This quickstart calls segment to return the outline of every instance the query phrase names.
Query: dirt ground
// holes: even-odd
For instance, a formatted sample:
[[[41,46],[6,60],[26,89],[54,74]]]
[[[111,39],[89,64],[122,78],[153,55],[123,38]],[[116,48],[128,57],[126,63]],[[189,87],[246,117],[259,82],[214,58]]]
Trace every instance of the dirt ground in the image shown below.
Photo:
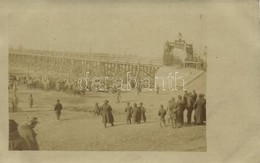
[[[181,128],[174,129],[169,126],[160,128],[158,115],[159,105],[162,104],[166,107],[169,99],[183,93],[184,92],[161,92],[158,96],[155,91],[151,92],[142,92],[139,96],[136,92],[122,92],[122,103],[116,103],[116,94],[97,92],[89,92],[83,97],[73,95],[54,91],[45,92],[41,90],[30,90],[20,87],[17,92],[19,100],[19,104],[20,112],[10,112],[9,117],[15,120],[20,124],[26,123],[26,117],[30,115],[38,117],[39,123],[34,130],[38,133],[37,138],[41,150],[67,150],[106,151],[206,151],[206,126],[190,126],[186,125]],[[126,116],[124,110],[128,100],[131,104],[135,103],[143,102],[146,109],[147,123],[126,125]],[[104,99],[108,99],[113,109],[113,113],[116,125],[112,128],[108,123],[108,128],[104,128],[101,117],[94,117],[93,111],[95,103],[103,104]],[[205,73],[186,87],[188,91],[197,90],[197,93],[205,93],[206,85],[206,73]],[[60,100],[64,108],[61,116],[61,120],[57,121],[53,109],[57,98]],[[31,93],[34,99],[34,104],[33,108],[28,108],[28,98]],[[9,96],[11,97],[13,92],[9,90]],[[184,116],[186,121],[186,111]]]

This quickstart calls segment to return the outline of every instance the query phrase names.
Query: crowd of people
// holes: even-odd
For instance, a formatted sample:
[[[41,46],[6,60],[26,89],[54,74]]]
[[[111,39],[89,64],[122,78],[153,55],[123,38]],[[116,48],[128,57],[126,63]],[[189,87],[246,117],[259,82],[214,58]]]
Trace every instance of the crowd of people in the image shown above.
[[[164,127],[170,126],[173,128],[181,128],[184,124],[184,111],[187,110],[187,124],[191,124],[193,118],[194,120],[194,125],[203,125],[206,120],[206,102],[205,95],[201,94],[197,95],[196,91],[190,92],[185,90],[183,95],[179,95],[170,99],[165,107],[162,103],[158,109],[158,114],[160,125],[160,127],[166,126]],[[39,148],[36,137],[37,134],[33,130],[39,122],[37,117],[29,117],[27,122],[25,125],[21,125],[18,131],[18,125],[16,121],[12,119],[9,120],[9,150],[39,150]],[[147,110],[144,106],[143,102],[130,104],[128,101],[124,110],[126,119],[125,121],[127,125],[134,124],[139,124],[142,122],[146,123],[147,119],[146,112]],[[114,126],[114,119],[112,107],[109,103],[109,101],[105,100],[103,105],[99,106],[98,103],[95,104],[93,112],[94,112],[94,116],[101,116],[104,127],[107,128],[107,124],[111,124],[111,126]],[[21,83],[25,84],[28,82],[22,82],[16,78],[13,82],[11,82],[10,87],[13,91],[13,96],[11,100],[12,106],[12,111],[17,113],[18,109],[19,98],[17,97],[17,93],[18,87]],[[57,120],[61,120],[61,113],[63,106],[58,99],[55,105],[54,110]],[[34,106],[34,102],[33,95],[29,93],[28,102],[28,107],[31,108]],[[119,90],[116,94],[116,103],[121,103],[121,93]],[[159,86],[156,89],[156,94],[159,94]],[[140,94],[140,90],[136,93]],[[192,112],[194,115],[192,118]]]

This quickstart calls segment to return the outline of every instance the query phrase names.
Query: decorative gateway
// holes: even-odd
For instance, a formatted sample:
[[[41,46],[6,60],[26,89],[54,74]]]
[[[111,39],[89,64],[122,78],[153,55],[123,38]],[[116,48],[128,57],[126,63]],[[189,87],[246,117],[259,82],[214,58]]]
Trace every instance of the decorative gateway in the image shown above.
[[[183,40],[182,39],[182,35],[183,34],[179,33],[178,38],[178,40],[173,41],[175,42],[171,42],[167,41],[165,44],[164,48],[163,63],[163,64],[167,66],[171,66],[176,65],[183,66],[183,64],[185,60],[190,60],[190,62],[193,58],[193,49],[192,44],[188,44]]]

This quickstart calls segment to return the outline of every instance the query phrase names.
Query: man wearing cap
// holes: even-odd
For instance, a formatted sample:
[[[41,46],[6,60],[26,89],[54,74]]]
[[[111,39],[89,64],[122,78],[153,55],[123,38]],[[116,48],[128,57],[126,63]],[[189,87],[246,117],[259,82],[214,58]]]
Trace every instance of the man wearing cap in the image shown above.
[[[56,114],[57,120],[60,120],[61,110],[63,109],[62,104],[61,104],[59,99],[58,99],[56,104],[54,110]]]
[[[25,141],[19,134],[18,129],[18,125],[16,121],[11,119],[9,119],[9,150],[24,150],[28,149],[27,145]]]
[[[39,147],[36,139],[36,135],[37,135],[34,131],[35,126],[39,123],[37,117],[30,117],[28,120],[27,124],[21,126],[19,130],[19,132],[21,136],[25,141],[28,148],[25,150],[39,150]]]
[[[195,117],[196,125],[200,125],[203,124],[203,116],[202,118],[203,110],[207,109],[206,108],[206,100],[204,99],[202,94],[199,94],[198,97],[199,98],[195,103],[193,108],[195,109]]]
[[[192,96],[192,93],[189,93],[188,97],[187,95],[187,123],[190,124],[191,122],[192,111],[193,111],[194,100]]]
[[[194,101],[198,100],[197,99],[197,94],[195,90],[193,90],[192,96]]]
[[[140,113],[141,116],[140,121],[143,120],[145,123],[146,121],[146,114],[145,116],[146,110],[144,106],[143,107],[143,102],[138,103],[140,104],[139,109],[140,107],[140,111],[141,115]]]
[[[132,113],[132,122],[134,123],[138,123],[139,121],[139,108],[138,108],[136,103],[133,104]]]
[[[162,127],[162,122],[166,128],[167,127],[165,123],[165,119],[166,111],[163,107],[163,105],[160,105],[160,109],[158,113],[158,116],[160,116],[160,127]]]
[[[112,112],[112,108],[108,103],[110,102],[107,100],[105,100],[104,103],[100,108],[102,112],[102,119],[105,127],[106,129],[106,123],[111,123],[112,126],[114,126],[113,121],[114,123],[114,118]]]
[[[169,101],[167,109],[167,112],[169,117],[168,119],[168,123],[171,124],[172,128],[175,128],[178,123],[176,120],[177,116],[177,112],[175,99],[174,97],[170,100]]]
[[[127,102],[127,107],[126,105],[125,112],[127,113],[126,118],[127,124],[131,124],[132,110],[132,105],[131,107],[130,102]]]
[[[183,113],[185,109],[185,103],[182,99],[182,97],[180,94],[178,97],[178,101],[176,103],[176,107],[175,105],[177,112],[177,116],[178,114],[177,119],[177,120],[179,124],[183,124]]]

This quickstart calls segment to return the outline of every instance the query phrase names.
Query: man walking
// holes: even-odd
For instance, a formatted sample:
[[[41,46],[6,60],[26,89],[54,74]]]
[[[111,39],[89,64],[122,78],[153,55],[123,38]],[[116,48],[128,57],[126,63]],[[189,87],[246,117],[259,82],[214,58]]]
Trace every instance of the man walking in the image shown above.
[[[131,124],[132,110],[132,105],[131,107],[130,102],[127,102],[127,107],[126,105],[125,111],[127,114],[126,113],[126,118],[127,124]]]
[[[61,104],[59,99],[58,99],[56,104],[54,110],[56,114],[57,120],[60,120],[61,110],[63,109],[62,104]]]
[[[113,121],[114,123],[114,118],[112,112],[112,108],[108,103],[110,102],[107,100],[105,100],[104,103],[100,108],[102,112],[102,119],[105,127],[106,129],[106,124],[109,123],[111,123],[112,126],[114,126]]]

